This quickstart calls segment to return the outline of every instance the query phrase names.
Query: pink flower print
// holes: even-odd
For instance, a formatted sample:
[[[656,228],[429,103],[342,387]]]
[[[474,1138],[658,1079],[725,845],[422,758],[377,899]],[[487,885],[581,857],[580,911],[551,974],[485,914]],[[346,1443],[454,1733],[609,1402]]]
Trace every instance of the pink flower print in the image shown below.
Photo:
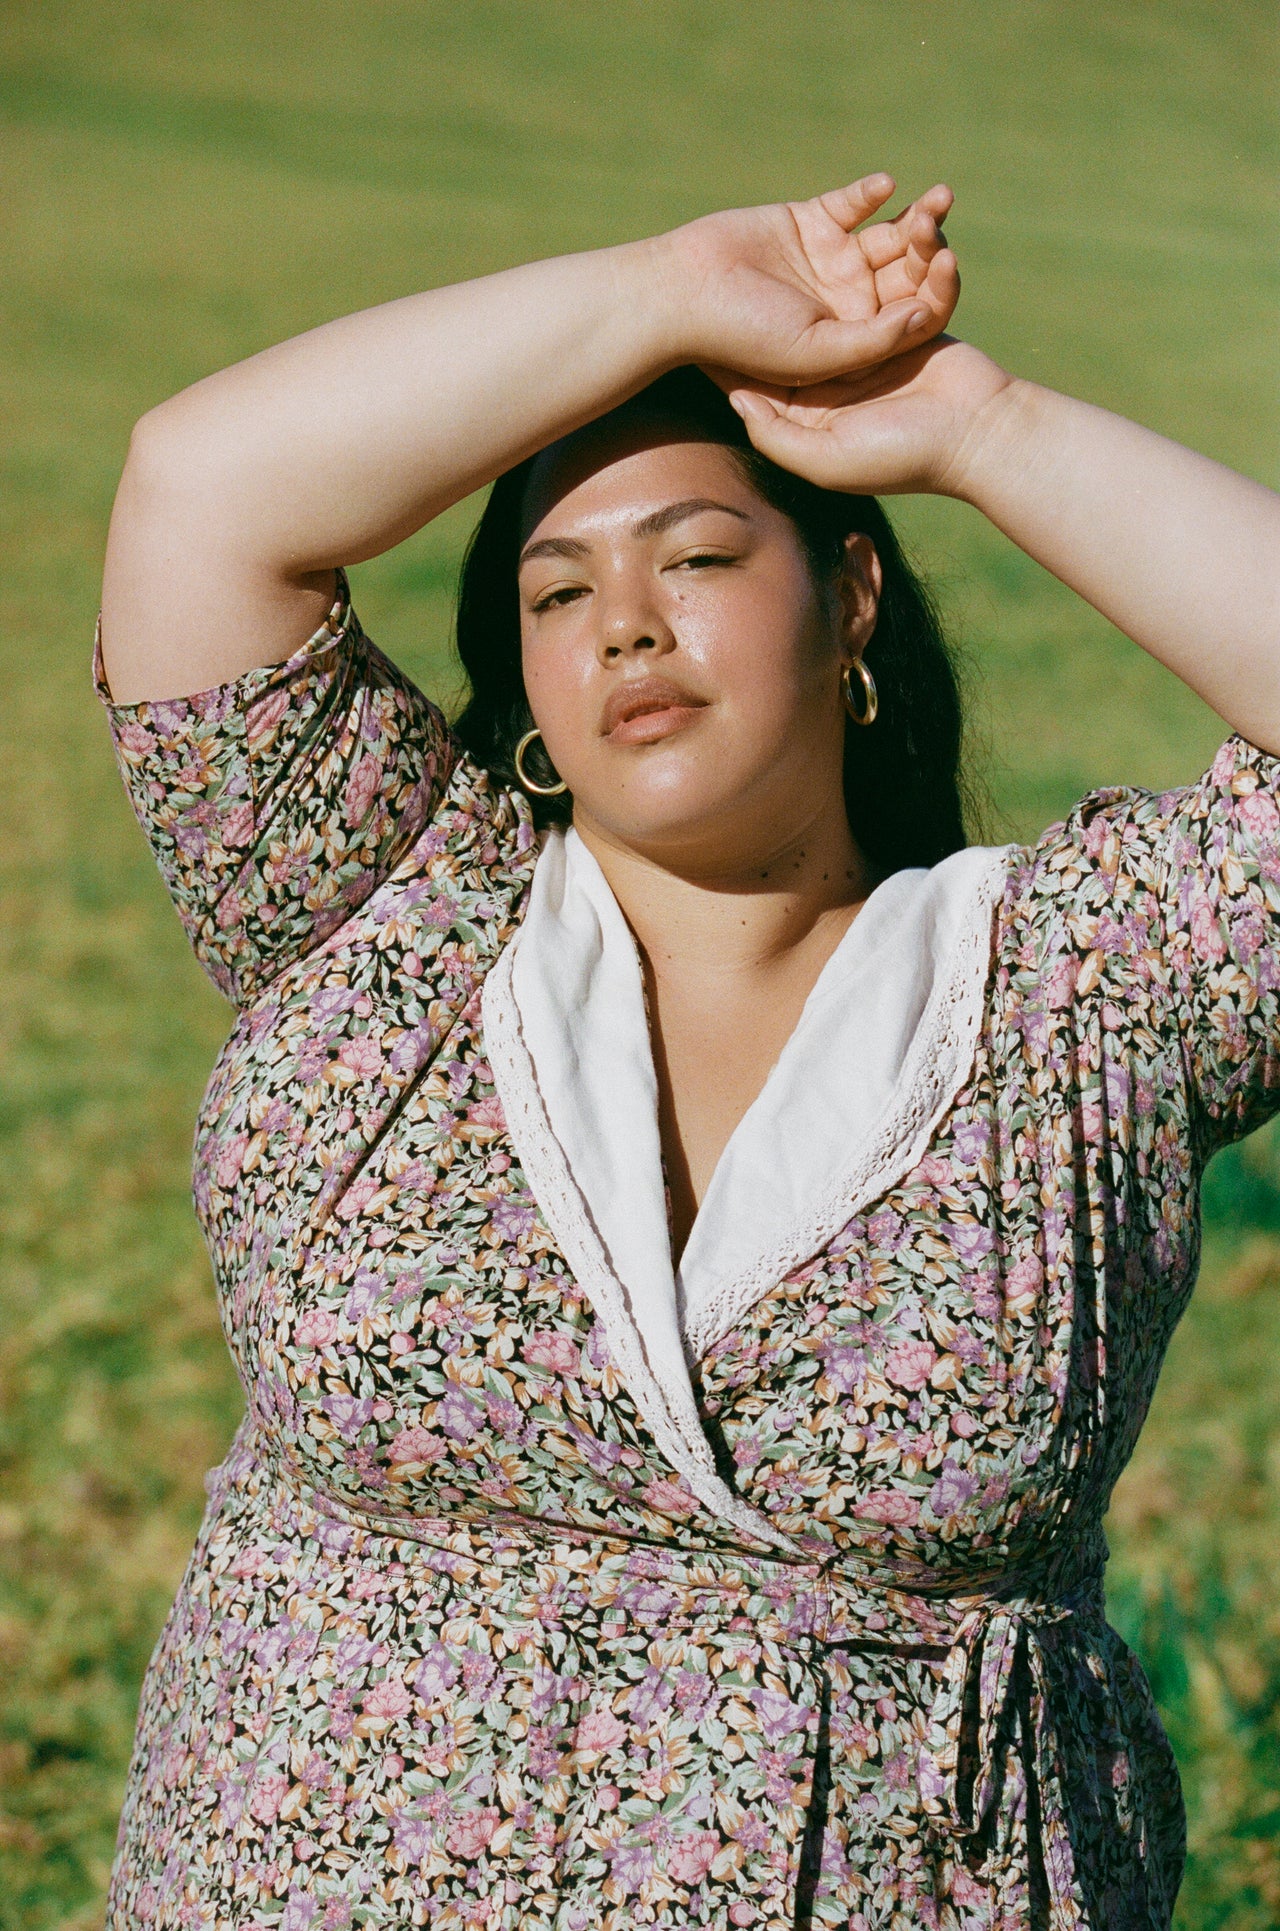
[[[496,1808],[486,1807],[464,1813],[451,1824],[446,1841],[448,1851],[453,1855],[468,1859],[477,1858],[493,1840],[500,1820],[500,1813]]]
[[[445,1452],[445,1442],[441,1436],[420,1425],[415,1425],[400,1430],[391,1441],[388,1458],[395,1464],[430,1465],[441,1459]]]
[[[1045,997],[1048,1007],[1053,1010],[1060,1010],[1070,1004],[1076,987],[1080,962],[1076,955],[1067,952],[1056,959],[1045,981]]]
[[[337,1316],[333,1311],[311,1308],[303,1312],[294,1330],[295,1344],[303,1348],[322,1348],[330,1344],[337,1335],[339,1324]]]
[[[499,1132],[505,1130],[506,1123],[501,1101],[497,1096],[493,1095],[470,1105],[467,1110],[467,1119],[471,1125],[490,1131]]]
[[[585,1714],[578,1723],[574,1740],[574,1749],[581,1754],[604,1753],[616,1747],[627,1735],[626,1726],[608,1709],[598,1709]]]
[[[345,1041],[338,1054],[339,1062],[365,1079],[375,1079],[383,1070],[383,1054],[379,1041],[368,1033]]]
[[[134,719],[119,727],[116,734],[117,743],[133,758],[143,759],[153,750],[156,742],[154,735],[142,724]]]
[[[902,1491],[890,1490],[878,1490],[870,1493],[856,1505],[856,1515],[885,1525],[913,1527],[918,1521],[920,1506],[918,1499]]]
[[[957,1862],[952,1871],[950,1893],[951,1901],[961,1906],[986,1907],[990,1901],[990,1892],[986,1884],[979,1884],[961,1862]],[[929,1793],[940,1797],[945,1787],[942,1778],[935,1773],[934,1778],[937,1788]]]
[[[1199,957],[1210,963],[1219,963],[1226,957],[1226,944],[1212,901],[1201,891],[1193,897],[1191,911],[1191,935],[1193,948]]]
[[[251,743],[269,734],[282,719],[289,705],[290,693],[286,685],[269,692],[247,709],[246,720],[247,734]]]
[[[288,1779],[278,1774],[270,1774],[255,1779],[249,1801],[249,1808],[252,1815],[262,1823],[273,1822],[289,1789]]]
[[[649,1482],[643,1492],[643,1499],[647,1506],[659,1513],[685,1515],[695,1512],[698,1505],[696,1499],[679,1483],[666,1478],[655,1478]]]
[[[375,1720],[389,1722],[407,1714],[412,1706],[412,1699],[404,1682],[397,1678],[388,1678],[368,1692],[363,1700],[364,1715]]]
[[[937,1360],[936,1350],[930,1342],[919,1338],[913,1338],[900,1342],[890,1349],[885,1366],[886,1378],[898,1387],[911,1391],[917,1391],[926,1385]]]
[[[360,759],[348,780],[343,799],[344,818],[347,828],[354,828],[365,819],[378,789],[381,775],[381,764],[376,755],[369,751]]]
[[[378,1191],[378,1183],[374,1177],[365,1175],[344,1192],[334,1211],[343,1222],[349,1222],[358,1216],[373,1199]]]
[[[950,1162],[940,1155],[928,1154],[920,1161],[914,1171],[914,1176],[928,1186],[943,1187],[951,1185],[954,1179],[954,1174]]]
[[[216,915],[216,923],[220,930],[226,931],[240,923],[243,918],[245,910],[244,902],[235,890],[227,892],[218,904]]]
[[[1005,1277],[1005,1303],[1008,1313],[1016,1318],[1025,1319],[1034,1312],[1040,1299],[1044,1278],[1043,1264],[1036,1254],[1028,1254],[1010,1268]]]
[[[579,1345],[567,1335],[553,1331],[537,1331],[529,1337],[524,1350],[525,1360],[563,1374],[576,1375],[581,1371],[581,1354]]]
[[[240,1174],[249,1142],[249,1135],[242,1133],[235,1136],[222,1146],[217,1155],[214,1166],[215,1177],[219,1186],[225,1189],[231,1187]]]
[[[1083,845],[1091,857],[1097,858],[1105,847],[1109,833],[1108,820],[1104,814],[1099,813],[1088,818],[1085,824],[1082,837]]]
[[[1274,836],[1280,819],[1280,813],[1272,796],[1266,790],[1256,790],[1237,799],[1234,806],[1236,820],[1251,834],[1262,841]]]
[[[222,832],[222,841],[225,847],[232,849],[242,848],[252,840],[255,827],[253,805],[248,801],[240,801],[228,811],[223,821]]]
[[[670,1850],[667,1863],[668,1875],[677,1882],[691,1885],[701,1882],[708,1874],[720,1849],[720,1841],[716,1832],[703,1830],[679,1838]]]

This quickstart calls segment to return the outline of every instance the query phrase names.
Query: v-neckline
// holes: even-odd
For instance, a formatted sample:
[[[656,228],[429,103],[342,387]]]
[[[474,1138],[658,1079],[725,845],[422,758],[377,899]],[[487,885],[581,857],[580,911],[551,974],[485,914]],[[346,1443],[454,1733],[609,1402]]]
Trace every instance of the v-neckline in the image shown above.
[[[666,1152],[661,1143],[661,1113],[659,1108],[659,1152],[662,1188],[673,1274],[678,1284],[684,1257],[694,1238],[702,1212],[720,1171],[744,1123],[765,1092],[802,1026],[810,1006],[833,962],[849,942],[851,933],[878,892],[890,882],[887,878],[880,881],[857,906],[836,943],[819,969],[790,1031],[780,1047],[753,1098],[743,1110],[720,1150],[679,1253],[676,1249],[674,1210]],[[652,1006],[639,949],[627,926],[639,961],[645,1023],[656,1076],[656,1044]],[[572,831],[566,836],[576,840],[578,835]]]
[[[871,891],[824,965],[767,1079],[725,1145],[676,1268],[666,1216],[656,1081],[638,948],[603,873],[576,835],[553,831],[539,854],[521,925],[485,981],[482,1013],[494,1076],[516,1147],[551,1229],[591,1299],[609,1304],[610,1346],[626,1373],[620,1347],[709,1476],[689,1368],[763,1293],[829,1243],[860,1207],[918,1160],[973,1057],[991,954],[991,915],[1012,847],[968,847],[931,867],[890,874]]]

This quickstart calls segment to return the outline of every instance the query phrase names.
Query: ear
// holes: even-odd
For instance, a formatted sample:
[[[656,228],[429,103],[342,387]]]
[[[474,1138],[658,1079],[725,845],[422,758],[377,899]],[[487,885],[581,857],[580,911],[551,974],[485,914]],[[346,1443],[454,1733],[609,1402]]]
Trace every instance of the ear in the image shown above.
[[[846,536],[840,582],[843,657],[848,661],[860,654],[874,630],[882,586],[882,571],[879,557],[871,538],[862,533],[854,532]]]

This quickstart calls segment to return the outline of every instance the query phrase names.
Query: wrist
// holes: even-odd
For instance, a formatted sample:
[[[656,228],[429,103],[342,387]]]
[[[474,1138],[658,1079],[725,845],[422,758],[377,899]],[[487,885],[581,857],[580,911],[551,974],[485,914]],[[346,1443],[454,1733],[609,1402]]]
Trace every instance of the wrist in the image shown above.
[[[674,231],[612,248],[616,309],[636,333],[638,355],[652,377],[694,359],[689,321],[689,287],[687,271],[683,272]]]
[[[982,510],[1024,460],[1028,442],[1033,435],[1043,391],[1039,384],[1010,375],[991,361],[985,392],[976,400],[948,458],[938,491]]]

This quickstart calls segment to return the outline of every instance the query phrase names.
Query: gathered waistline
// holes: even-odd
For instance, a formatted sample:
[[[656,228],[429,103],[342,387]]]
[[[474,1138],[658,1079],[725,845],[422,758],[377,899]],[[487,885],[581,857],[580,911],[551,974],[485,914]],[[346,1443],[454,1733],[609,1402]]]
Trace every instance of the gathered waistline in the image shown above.
[[[538,1650],[549,1632],[560,1629],[606,1656],[609,1646],[681,1636],[706,1643],[776,1644],[800,1662],[815,1716],[811,1791],[829,1772],[830,1740],[817,1713],[828,1705],[833,1660],[842,1648],[927,1657],[934,1683],[916,1756],[917,1801],[923,1822],[955,1838],[972,1837],[994,1816],[997,1835],[1009,1825],[998,1797],[1012,1754],[1020,1759],[1039,1823],[1032,1849],[1060,1925],[1073,1925],[1073,1863],[1053,1705],[1054,1649],[1096,1637],[1105,1621],[1102,1582],[1105,1547],[1100,1532],[1081,1538],[1071,1566],[993,1570],[983,1575],[893,1574],[833,1553],[807,1562],[748,1550],[694,1550],[607,1536],[602,1532],[496,1516],[476,1524],[441,1518],[385,1518],[308,1487],[274,1445],[247,1425],[209,1482],[212,1544],[234,1543],[242,1525],[253,1536],[313,1549],[365,1571],[378,1588],[404,1585],[420,1595],[428,1575],[434,1579],[434,1609],[452,1623],[482,1613],[505,1624],[513,1648]]]
[[[1042,1624],[1077,1615],[1102,1618],[1105,1545],[1099,1536],[1077,1549],[1066,1574],[1012,1567],[968,1575],[907,1574],[856,1562],[836,1551],[803,1560],[744,1549],[690,1549],[570,1525],[495,1515],[474,1523],[446,1517],[388,1517],[309,1486],[259,1431],[245,1432],[208,1482],[213,1501],[234,1507],[234,1496],[252,1485],[256,1516],[264,1509],[273,1528],[314,1541],[331,1553],[358,1555],[364,1537],[411,1546],[411,1565],[455,1586],[461,1597],[481,1593],[487,1609],[513,1621],[599,1627],[601,1635],[629,1628],[668,1631],[719,1630],[784,1644],[917,1650],[944,1658],[973,1616],[999,1612]]]

